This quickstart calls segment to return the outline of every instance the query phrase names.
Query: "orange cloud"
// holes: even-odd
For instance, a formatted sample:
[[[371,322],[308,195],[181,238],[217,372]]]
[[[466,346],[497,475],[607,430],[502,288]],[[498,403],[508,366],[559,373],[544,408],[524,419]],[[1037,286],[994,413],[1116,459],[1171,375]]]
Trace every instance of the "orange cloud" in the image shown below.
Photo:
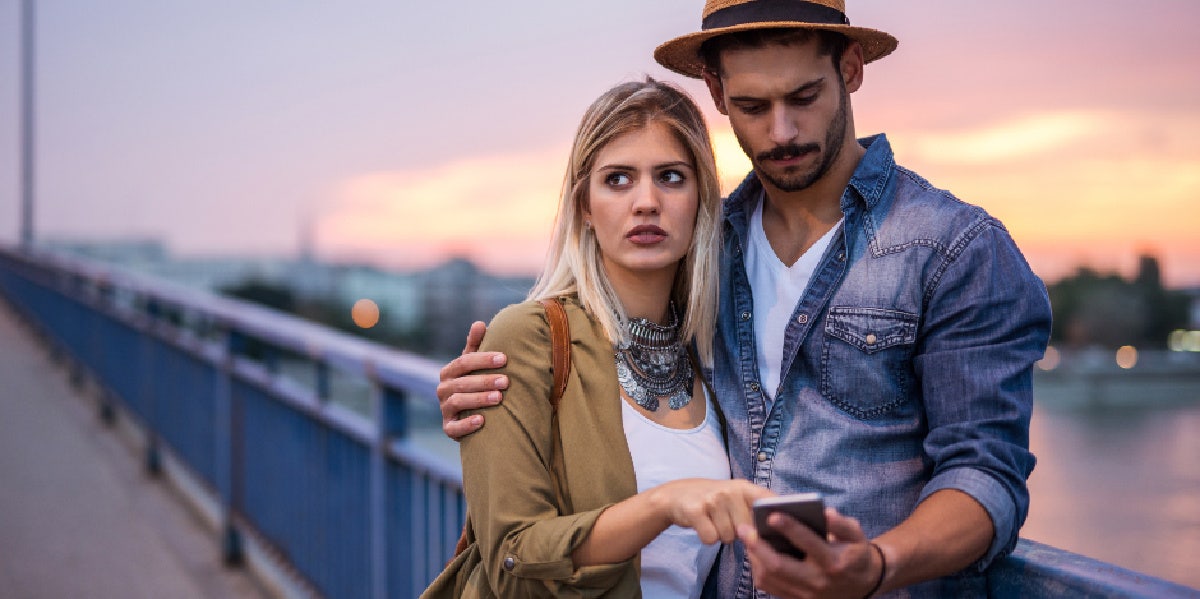
[[[422,170],[365,173],[347,180],[335,191],[334,207],[321,221],[319,235],[323,246],[334,256],[370,256],[376,261],[395,266],[423,266],[445,258],[447,254],[466,256],[495,270],[533,271],[543,258],[557,204],[567,149],[555,148],[546,151],[515,155],[476,157]]]
[[[973,129],[920,135],[911,141],[916,160],[953,164],[974,165],[1025,159],[1054,152],[1085,141],[1099,141],[1113,134],[1113,128],[1119,123],[1119,116],[1098,111],[1059,111],[1033,114],[1009,121],[987,125]]]
[[[1169,281],[1179,285],[1200,283],[1200,142],[1200,115],[1185,113],[1151,113],[1104,111],[1056,111],[1029,115],[1015,120],[950,131],[901,131],[891,136],[900,160],[964,200],[981,205],[1003,221],[1028,255],[1035,269],[1046,278],[1056,278],[1080,263],[1126,270],[1134,264],[1136,253],[1148,251],[1162,256]]]

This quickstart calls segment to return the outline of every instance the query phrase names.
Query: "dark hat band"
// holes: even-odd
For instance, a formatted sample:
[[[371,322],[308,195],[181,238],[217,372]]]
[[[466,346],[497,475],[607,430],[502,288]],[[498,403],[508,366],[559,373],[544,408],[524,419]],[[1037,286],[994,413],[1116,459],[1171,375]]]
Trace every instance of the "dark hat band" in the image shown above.
[[[795,22],[811,24],[848,25],[849,21],[845,14],[833,8],[804,0],[752,0],[718,10],[702,20],[702,30],[708,30],[760,22]]]

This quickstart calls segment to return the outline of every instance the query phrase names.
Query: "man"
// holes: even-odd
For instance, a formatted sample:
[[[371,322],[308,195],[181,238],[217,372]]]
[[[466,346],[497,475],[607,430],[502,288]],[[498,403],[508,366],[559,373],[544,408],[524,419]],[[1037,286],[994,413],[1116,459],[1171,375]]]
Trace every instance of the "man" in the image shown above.
[[[820,491],[828,504],[829,543],[790,518],[777,516],[772,523],[808,556],[800,561],[776,553],[750,529],[723,551],[714,581],[721,597],[749,597],[766,593],[787,597],[935,596],[986,596],[986,567],[1012,549],[1029,507],[1025,482],[1035,462],[1028,450],[1032,365],[1043,354],[1051,326],[1047,293],[1001,224],[979,208],[964,203],[896,164],[885,136],[856,140],[850,95],[862,85],[865,64],[890,53],[898,42],[885,32],[849,26],[840,0],[708,0],[703,12],[703,30],[662,44],[654,54],[663,66],[690,77],[702,77],[753,164],[753,171],[726,201],[718,331],[711,380],[727,419],[732,472],[780,493]],[[503,377],[465,374],[503,357],[467,352],[443,369],[440,391],[447,435],[460,436],[479,426],[483,419],[453,420],[460,410],[498,402]],[[483,327],[473,328],[467,349],[476,347]]]

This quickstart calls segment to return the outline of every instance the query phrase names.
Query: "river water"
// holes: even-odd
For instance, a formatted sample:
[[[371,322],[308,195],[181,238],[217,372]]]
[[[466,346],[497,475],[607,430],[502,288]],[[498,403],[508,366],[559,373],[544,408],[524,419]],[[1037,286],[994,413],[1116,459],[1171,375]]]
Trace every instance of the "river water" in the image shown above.
[[[1200,401],[1184,405],[1111,408],[1057,408],[1036,404],[1031,429],[1031,448],[1039,460],[1029,482],[1032,507],[1020,536],[1200,589]]]
[[[1031,428],[1031,448],[1039,460],[1029,481],[1032,507],[1020,536],[1100,560],[1200,589],[1200,396],[1196,401],[1166,406],[1144,404],[1140,407],[1103,408],[1036,403]],[[436,449],[447,460],[457,462],[457,447],[441,434],[436,413],[430,414],[412,436],[423,446]]]

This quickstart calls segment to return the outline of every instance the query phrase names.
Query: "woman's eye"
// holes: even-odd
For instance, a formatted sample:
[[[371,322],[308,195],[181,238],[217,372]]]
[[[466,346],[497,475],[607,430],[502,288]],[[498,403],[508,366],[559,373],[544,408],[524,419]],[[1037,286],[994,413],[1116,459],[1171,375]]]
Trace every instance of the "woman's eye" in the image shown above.
[[[660,175],[660,180],[669,184],[678,184],[684,182],[685,178],[684,174],[678,170],[665,170]]]
[[[626,185],[628,185],[631,181],[630,177],[624,173],[611,173],[606,175],[604,181],[606,185],[616,187]]]

